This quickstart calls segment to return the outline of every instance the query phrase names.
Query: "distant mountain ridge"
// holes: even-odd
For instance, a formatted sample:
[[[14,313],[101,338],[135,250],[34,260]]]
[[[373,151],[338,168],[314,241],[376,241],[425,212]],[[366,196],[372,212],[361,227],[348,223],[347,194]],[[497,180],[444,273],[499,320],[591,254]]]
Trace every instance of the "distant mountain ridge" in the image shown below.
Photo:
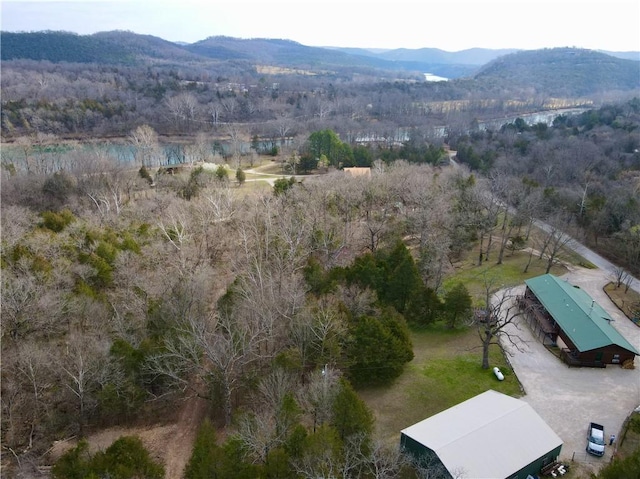
[[[0,57],[3,61],[18,59],[45,60],[53,62],[124,64],[134,63],[142,58],[169,59],[184,61],[189,60],[198,60],[196,56],[181,46],[151,35],[141,35],[126,31],[118,31],[102,32],[90,35],[79,35],[71,32],[53,31],[19,33],[7,32],[0,32],[0,40],[2,47],[0,51]]]
[[[530,51],[521,51],[499,57],[481,68],[475,75],[474,79],[496,88],[530,88],[555,96],[581,96],[601,92],[621,90],[626,91],[640,88],[640,62],[611,56],[597,51],[571,48],[556,48]]]
[[[280,39],[241,39],[223,36],[215,36],[184,46],[187,51],[205,57],[218,60],[225,60],[236,59],[267,63],[272,63],[287,66],[307,67],[312,66],[353,66],[380,67],[394,70],[392,62],[376,60],[317,47],[310,47],[290,40]]]
[[[570,48],[541,50],[492,49],[474,48],[456,52],[449,52],[434,48],[408,49],[373,49],[330,47],[310,47],[287,39],[242,39],[224,36],[214,36],[189,44],[166,41],[158,37],[125,31],[114,31],[85,35],[56,31],[15,33],[0,31],[1,57],[3,61],[19,59],[44,60],[55,62],[97,63],[106,64],[128,64],[162,62],[166,63],[226,61],[245,62],[250,67],[261,64],[306,70],[354,72],[358,70],[427,73],[451,79],[462,78],[473,78],[479,81],[489,81],[496,85],[535,83],[538,87],[559,90],[553,79],[562,77],[565,82],[570,72],[581,72],[578,79],[569,78],[569,83],[581,82],[580,91],[588,91],[589,78],[594,78],[599,85],[627,89],[637,87],[640,52],[622,52],[607,54],[600,52]]]
[[[364,56],[369,56],[397,62],[432,63],[437,64],[452,64],[481,66],[500,56],[519,51],[516,49],[498,49],[494,50],[479,48],[475,48],[454,52],[450,52],[435,48],[408,49],[404,48],[380,51],[356,48],[326,47],[328,48],[353,54]]]

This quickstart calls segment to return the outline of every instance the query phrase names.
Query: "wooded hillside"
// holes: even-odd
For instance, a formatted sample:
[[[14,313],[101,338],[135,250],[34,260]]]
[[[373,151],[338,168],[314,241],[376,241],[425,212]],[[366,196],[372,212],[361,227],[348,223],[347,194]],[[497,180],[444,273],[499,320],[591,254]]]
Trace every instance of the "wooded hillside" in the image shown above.
[[[413,356],[410,332],[442,321],[451,329],[470,322],[471,307],[483,308],[489,300],[470,296],[463,284],[445,289],[447,275],[465,252],[477,251],[477,264],[501,264],[508,253],[524,249],[543,258],[548,272],[572,237],[585,241],[616,262],[621,273],[640,271],[640,101],[627,74],[639,65],[579,52],[541,52],[533,59],[515,54],[491,65],[476,79],[430,83],[412,74],[356,68],[326,70],[299,45],[269,41],[268,57],[299,55],[307,62],[296,66],[256,65],[255,59],[199,60],[218,46],[204,40],[197,55],[155,39],[110,32],[88,38],[62,35],[47,53],[41,34],[30,37],[48,55],[78,55],[74,60],[3,60],[2,81],[1,242],[2,292],[2,446],[23,469],[46,462],[44,454],[56,439],[85,435],[106,425],[145,425],[171,419],[186,397],[201,397],[211,421],[203,424],[186,477],[317,477],[327,471],[347,477],[375,477],[382,463],[397,477],[414,477],[430,465],[412,463],[374,435],[374,418],[353,388],[391,385]],[[121,447],[133,449],[156,478],[162,473],[136,441],[125,438],[103,454],[89,454],[81,442],[52,470],[55,478],[109,473]],[[546,111],[555,106],[583,107],[577,112],[558,114],[552,122],[523,120],[520,114]],[[115,37],[112,51],[119,64],[99,64],[90,59]],[[562,60],[555,80],[565,85],[560,92],[541,65]],[[609,62],[611,76],[593,76],[603,60]],[[533,233],[535,220],[545,221],[550,229]],[[533,75],[520,59],[539,66],[540,76]],[[504,119],[498,128],[489,128],[489,119]],[[345,167],[364,167],[351,175]],[[77,52],[66,52],[79,39]],[[223,433],[218,443],[213,428]]]

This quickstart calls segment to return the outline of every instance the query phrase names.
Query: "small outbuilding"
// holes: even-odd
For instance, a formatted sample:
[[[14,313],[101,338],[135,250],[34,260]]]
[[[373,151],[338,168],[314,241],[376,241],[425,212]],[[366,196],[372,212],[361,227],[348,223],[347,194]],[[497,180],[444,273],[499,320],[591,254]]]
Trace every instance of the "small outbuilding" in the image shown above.
[[[363,177],[368,179],[371,178],[371,167],[344,167],[343,170],[345,173],[353,177]]]
[[[613,320],[608,313],[583,290],[551,274],[545,274],[525,281],[526,287],[524,296],[519,299],[520,307],[525,310],[529,323],[542,339],[544,343],[549,343],[560,346],[561,359],[571,366],[604,367],[608,364],[622,364],[626,362],[633,362],[638,352],[612,325]]]
[[[537,476],[543,468],[557,461],[563,442],[528,403],[493,390],[489,390],[405,429],[401,431],[401,447],[432,471],[435,477],[452,478],[483,478],[526,479],[529,475]]]

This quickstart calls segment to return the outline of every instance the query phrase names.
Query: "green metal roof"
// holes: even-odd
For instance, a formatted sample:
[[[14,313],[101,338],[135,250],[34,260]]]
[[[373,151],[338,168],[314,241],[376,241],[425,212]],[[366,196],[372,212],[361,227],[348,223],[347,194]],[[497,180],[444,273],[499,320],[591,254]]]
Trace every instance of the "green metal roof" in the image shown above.
[[[611,324],[612,319],[605,310],[582,289],[556,277],[550,274],[545,274],[525,281],[526,284],[578,349],[583,352],[607,346],[613,344],[632,352],[636,355],[640,354]]]

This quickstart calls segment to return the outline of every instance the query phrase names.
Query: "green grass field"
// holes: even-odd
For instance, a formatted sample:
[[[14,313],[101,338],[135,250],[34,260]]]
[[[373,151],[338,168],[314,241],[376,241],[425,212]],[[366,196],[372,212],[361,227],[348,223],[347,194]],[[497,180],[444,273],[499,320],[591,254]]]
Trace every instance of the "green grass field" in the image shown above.
[[[499,347],[493,345],[490,354],[490,370],[481,369],[482,352],[480,339],[475,328],[468,327],[451,330],[439,322],[427,328],[411,333],[415,358],[406,366],[402,375],[391,385],[384,387],[370,388],[358,391],[375,415],[378,436],[392,443],[397,443],[402,429],[455,405],[476,395],[491,389],[519,398],[522,394],[520,384]],[[445,289],[460,281],[467,287],[476,304],[481,303],[485,295],[485,277],[491,278],[496,289],[522,284],[525,279],[544,274],[547,262],[534,256],[526,274],[522,272],[530,257],[527,251],[505,252],[502,265],[496,265],[497,251],[493,252],[489,261],[477,267],[478,250],[470,251],[454,265],[455,270],[445,279]],[[580,257],[563,253],[559,260],[580,263]],[[554,265],[550,272],[560,276],[568,271],[563,265]],[[504,381],[499,381],[491,369],[497,365],[505,377]]]
[[[398,441],[402,429],[485,391],[491,389],[518,397],[521,393],[520,385],[498,347],[492,347],[490,358],[491,367],[498,366],[505,377],[504,381],[499,381],[493,373],[492,369],[486,370],[481,369],[481,352],[479,339],[476,330],[471,328],[448,330],[439,322],[421,331],[412,331],[415,359],[405,367],[405,371],[391,386],[365,389],[360,391],[360,395],[374,412],[378,434],[388,442]]]
[[[496,264],[498,254],[497,250],[492,252],[489,261],[484,262],[481,266],[477,266],[478,252],[477,246],[457,262],[453,264],[455,271],[446,278],[442,285],[446,291],[460,281],[465,285],[476,302],[484,300],[486,290],[485,281],[492,285],[494,289],[499,289],[519,285],[526,279],[544,274],[547,266],[547,261],[534,255],[531,260],[527,273],[522,273],[529,260],[529,251],[505,252],[501,266]],[[559,264],[554,264],[549,273],[561,275],[567,272],[566,268]],[[566,254],[561,254],[560,261],[568,261],[570,257]]]

